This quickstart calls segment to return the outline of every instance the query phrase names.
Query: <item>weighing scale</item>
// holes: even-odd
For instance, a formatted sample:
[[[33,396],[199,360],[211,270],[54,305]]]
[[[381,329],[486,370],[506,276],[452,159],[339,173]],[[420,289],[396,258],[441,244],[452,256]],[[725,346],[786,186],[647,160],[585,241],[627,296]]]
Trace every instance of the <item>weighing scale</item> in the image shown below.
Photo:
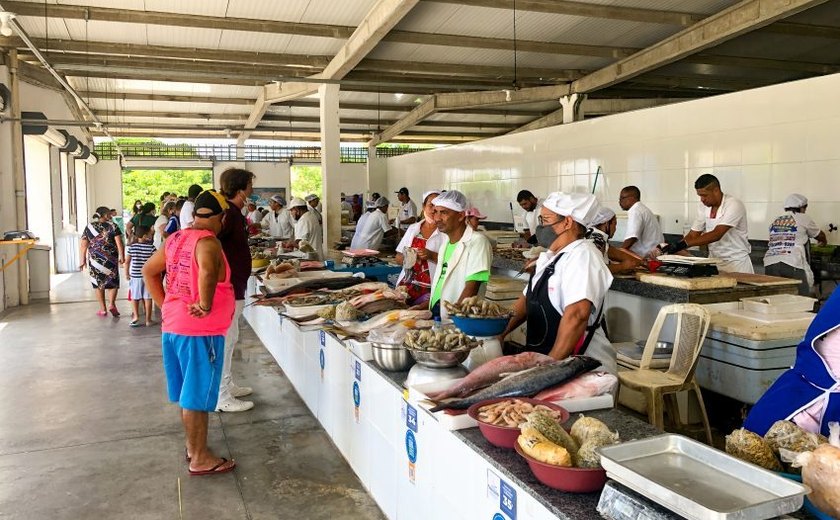
[[[404,385],[406,387],[421,385],[441,381],[446,381],[458,379],[465,377],[470,372],[462,365],[457,365],[453,367],[445,368],[433,368],[424,366],[418,363],[410,369]]]

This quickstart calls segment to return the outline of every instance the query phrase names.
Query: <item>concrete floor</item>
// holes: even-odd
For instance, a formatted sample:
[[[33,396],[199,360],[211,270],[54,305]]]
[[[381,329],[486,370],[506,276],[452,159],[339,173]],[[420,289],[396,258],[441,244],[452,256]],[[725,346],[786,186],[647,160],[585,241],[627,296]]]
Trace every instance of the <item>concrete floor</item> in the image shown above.
[[[236,382],[254,387],[255,409],[238,414],[210,414],[210,444],[218,455],[237,459],[237,469],[232,473],[207,477],[189,477],[183,455],[183,433],[176,405],[167,402],[160,358],[160,327],[129,329],[130,304],[124,300],[118,302],[123,318],[99,318],[88,284],[80,274],[57,276],[51,301],[15,308],[0,316],[0,506],[0,519],[269,519],[357,519],[384,517],[252,330],[242,320],[242,338],[236,352],[233,368]]]

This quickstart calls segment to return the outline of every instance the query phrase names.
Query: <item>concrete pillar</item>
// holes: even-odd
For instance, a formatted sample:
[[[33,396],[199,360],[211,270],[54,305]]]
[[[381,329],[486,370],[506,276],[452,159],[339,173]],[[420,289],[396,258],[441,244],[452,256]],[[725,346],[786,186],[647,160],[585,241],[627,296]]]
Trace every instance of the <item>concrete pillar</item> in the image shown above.
[[[16,229],[21,230],[27,229],[27,219],[25,198],[26,194],[24,164],[22,126],[20,120],[21,115],[20,100],[20,90],[18,66],[19,61],[17,51],[13,49],[9,53],[9,65],[11,100],[12,132],[12,168],[14,180],[16,219]],[[17,261],[19,301],[21,305],[29,304],[28,267],[28,263],[24,257]]]
[[[319,87],[320,111],[320,124],[322,181],[323,191],[322,197],[324,233],[323,231],[325,254],[341,237],[341,220],[339,176],[341,175],[340,150],[339,86],[336,84],[324,84]]]
[[[388,193],[387,172],[387,159],[376,156],[376,147],[369,145],[368,150],[367,175],[367,191],[368,195],[373,192],[378,192],[382,194]]]
[[[563,124],[569,123],[582,120],[584,116],[582,106],[586,96],[583,94],[574,93],[563,97],[559,100],[563,110],[562,112]]]
[[[245,145],[245,139],[242,137],[238,137],[236,144],[236,149],[235,156],[236,160],[244,160],[245,156],[245,151],[244,147]]]

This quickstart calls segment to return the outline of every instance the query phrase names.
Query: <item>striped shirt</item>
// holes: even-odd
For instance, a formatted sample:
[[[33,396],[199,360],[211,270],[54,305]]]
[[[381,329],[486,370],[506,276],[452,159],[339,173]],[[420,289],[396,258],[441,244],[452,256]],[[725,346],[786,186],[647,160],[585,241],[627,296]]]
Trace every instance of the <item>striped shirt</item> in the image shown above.
[[[130,257],[130,265],[129,272],[131,278],[142,278],[142,268],[148,260],[156,251],[155,246],[150,242],[137,242],[128,246],[128,254]]]

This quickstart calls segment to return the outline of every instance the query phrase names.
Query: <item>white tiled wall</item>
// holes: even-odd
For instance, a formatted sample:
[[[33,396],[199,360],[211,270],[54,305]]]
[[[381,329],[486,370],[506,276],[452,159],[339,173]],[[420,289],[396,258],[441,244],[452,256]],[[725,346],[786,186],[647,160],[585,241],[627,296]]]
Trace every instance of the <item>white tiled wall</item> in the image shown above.
[[[595,192],[601,202],[620,212],[618,194],[623,185],[634,184],[640,188],[643,200],[661,219],[665,233],[681,233],[694,217],[697,201],[692,182],[702,173],[713,173],[720,179],[724,192],[740,198],[746,205],[750,221],[750,238],[766,240],[768,223],[782,210],[782,200],[791,192],[800,192],[810,199],[808,212],[824,230],[829,223],[840,224],[840,113],[840,74],[622,114],[387,159],[389,192],[405,185],[415,194],[433,187],[462,190],[493,221],[510,222],[510,203],[520,212],[514,199],[519,189],[528,189],[541,197],[554,190],[591,192],[598,167],[603,168]],[[828,233],[831,243],[840,242],[840,233]]]

